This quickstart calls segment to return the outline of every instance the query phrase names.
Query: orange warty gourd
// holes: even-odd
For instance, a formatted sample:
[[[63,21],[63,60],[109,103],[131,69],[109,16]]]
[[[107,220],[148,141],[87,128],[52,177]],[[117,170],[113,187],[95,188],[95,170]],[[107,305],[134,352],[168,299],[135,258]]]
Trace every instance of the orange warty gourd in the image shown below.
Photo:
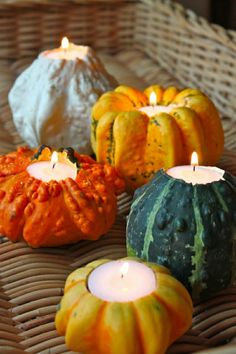
[[[56,328],[60,335],[65,335],[65,339],[67,346],[70,350],[80,352],[84,354],[164,354],[167,347],[185,332],[191,326],[193,305],[189,294],[182,284],[172,277],[166,268],[152,263],[144,263],[153,270],[156,280],[156,290],[149,295],[145,296],[133,301],[127,302],[110,302],[102,300],[90,293],[87,286],[87,281],[90,273],[97,267],[109,261],[108,259],[95,261],[82,268],[76,270],[70,274],[66,281],[64,294],[57,312],[55,320]],[[137,261],[142,262],[141,260],[135,259]]]
[[[77,176],[75,180],[68,178],[58,182],[53,180],[47,183],[30,176],[26,170],[28,165],[41,160],[50,160],[52,151],[47,147],[40,149],[38,153],[34,150],[21,147],[16,151],[0,157],[0,233],[6,236],[12,241],[17,241],[23,239],[32,247],[41,247],[56,246],[73,243],[83,239],[96,240],[109,229],[115,220],[116,210],[116,195],[124,189],[124,182],[119,176],[115,168],[107,164],[99,164],[88,156],[78,154],[70,148],[65,150],[72,162],[76,162],[78,167]]]
[[[113,91],[103,94],[93,107],[92,114],[92,124],[91,139],[93,149],[99,162],[109,162],[118,169],[125,180],[129,190],[133,190],[149,181],[157,170],[162,168],[167,169],[176,165],[189,164],[192,152],[197,151],[199,159],[199,164],[210,165],[215,165],[221,156],[224,145],[224,136],[219,113],[210,99],[199,90],[190,88],[180,91],[174,87],[163,88],[157,85],[149,86],[144,92],[125,86],[119,86]],[[149,105],[149,99],[152,92],[155,92],[160,113],[150,117],[145,113],[138,110],[142,107]]]

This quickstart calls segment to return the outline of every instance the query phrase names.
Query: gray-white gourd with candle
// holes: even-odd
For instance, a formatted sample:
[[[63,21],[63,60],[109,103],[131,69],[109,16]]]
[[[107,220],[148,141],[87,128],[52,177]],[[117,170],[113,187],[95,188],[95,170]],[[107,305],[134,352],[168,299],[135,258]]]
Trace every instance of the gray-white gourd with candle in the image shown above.
[[[9,94],[9,102],[12,112],[15,125],[20,135],[30,147],[37,147],[38,145],[45,144],[58,148],[67,146],[71,146],[81,153],[88,154],[92,153],[90,142],[90,114],[91,108],[102,93],[114,88],[117,84],[116,80],[108,73],[94,51],[89,47],[75,45],[69,42],[67,47],[65,46],[43,52],[38,57],[17,79]]]

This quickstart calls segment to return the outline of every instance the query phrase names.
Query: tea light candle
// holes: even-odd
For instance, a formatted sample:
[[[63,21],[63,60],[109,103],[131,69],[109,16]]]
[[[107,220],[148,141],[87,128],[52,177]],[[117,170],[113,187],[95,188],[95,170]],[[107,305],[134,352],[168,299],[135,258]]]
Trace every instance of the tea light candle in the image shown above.
[[[169,113],[177,106],[173,105],[164,106],[160,105],[156,105],[157,101],[157,98],[155,92],[153,92],[150,94],[149,101],[150,105],[148,106],[142,107],[138,110],[146,114],[150,117],[160,113]]]
[[[193,152],[191,159],[191,165],[182,166],[178,166],[168,169],[166,173],[170,176],[177,179],[181,179],[185,181],[187,183],[191,183],[192,185],[201,184],[205,184],[214,182],[225,179],[223,177],[225,171],[221,169],[216,167],[204,166],[198,166],[198,157],[196,152]]]
[[[77,45],[70,43],[67,37],[64,37],[61,42],[61,46],[58,48],[50,50],[45,51],[39,55],[50,59],[73,60],[79,59],[82,60],[87,56],[89,49],[89,47],[85,46]]]
[[[156,281],[154,273],[149,267],[142,263],[131,260],[127,260],[125,261],[112,261],[104,264],[96,268],[90,275],[88,279],[88,288],[91,293],[102,300],[113,302],[129,302],[145,296],[153,292],[156,288]]]
[[[54,151],[51,157],[51,161],[41,161],[34,163],[33,163],[27,167],[27,171],[29,175],[44,182],[48,182],[52,180],[58,181],[63,180],[67,178],[71,178],[75,180],[77,175],[77,170],[76,165],[63,163],[62,162],[58,162],[58,156],[57,152]]]
[[[89,354],[96,353],[118,353],[122,354],[139,353],[155,353],[164,354],[168,346],[188,329],[192,321],[192,302],[190,296],[181,283],[174,279],[165,267],[155,264],[139,261],[135,258],[126,258],[114,261],[100,259],[90,263],[82,268],[77,269],[68,276],[65,286],[64,294],[57,312],[55,320],[56,328],[60,335],[64,335],[67,347],[72,351]]]

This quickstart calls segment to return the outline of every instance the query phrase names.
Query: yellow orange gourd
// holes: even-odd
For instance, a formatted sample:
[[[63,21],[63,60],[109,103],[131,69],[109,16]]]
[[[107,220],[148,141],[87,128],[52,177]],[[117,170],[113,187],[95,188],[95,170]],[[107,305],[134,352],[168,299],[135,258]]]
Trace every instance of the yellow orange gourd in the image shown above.
[[[133,190],[150,180],[156,171],[162,168],[167,169],[176,165],[189,164],[192,152],[197,151],[200,164],[209,165],[215,165],[222,154],[224,143],[224,136],[219,113],[210,99],[198,89],[185,89],[181,91],[174,87],[163,88],[157,85],[149,86],[144,92],[125,86],[119,86],[115,90],[102,95],[93,107],[92,114],[92,126],[91,139],[93,149],[99,162],[109,162],[117,168],[125,179],[128,189]],[[160,113],[150,117],[145,113],[138,110],[142,107],[148,106],[151,92],[155,92]]]
[[[60,335],[65,335],[65,339],[67,346],[70,350],[87,354],[163,354],[169,345],[185,332],[190,327],[192,320],[192,301],[187,291],[181,283],[171,276],[169,271],[165,267],[150,263],[145,263],[153,270],[156,280],[156,289],[150,294],[133,301],[127,302],[110,302],[102,300],[95,296],[88,290],[87,281],[90,274],[95,268],[109,261],[108,259],[95,261],[82,268],[76,270],[70,274],[66,281],[65,287],[65,291],[55,318],[56,328]],[[143,262],[135,258],[136,261]]]
[[[26,148],[20,148],[16,151],[0,157],[0,233],[13,241],[24,239],[31,247],[41,247],[56,246],[73,243],[83,239],[95,240],[108,231],[115,219],[116,211],[116,195],[123,190],[124,183],[112,166],[98,163],[88,156],[75,153],[72,148],[67,149],[68,155],[78,164],[77,176],[75,180],[67,178],[58,182],[53,180],[47,183],[30,176],[26,169],[28,165],[40,160],[50,160],[52,151],[47,147],[37,151]]]

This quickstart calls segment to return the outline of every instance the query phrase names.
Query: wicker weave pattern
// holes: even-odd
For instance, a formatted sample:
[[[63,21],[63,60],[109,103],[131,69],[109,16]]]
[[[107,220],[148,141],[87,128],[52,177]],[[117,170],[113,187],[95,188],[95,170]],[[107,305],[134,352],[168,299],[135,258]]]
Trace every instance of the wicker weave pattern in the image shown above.
[[[73,354],[65,348],[64,338],[57,335],[54,324],[56,307],[61,298],[66,277],[73,270],[95,259],[104,258],[118,259],[126,255],[125,242],[125,219],[124,215],[128,212],[131,200],[129,196],[122,194],[118,201],[119,215],[115,224],[105,237],[95,242],[89,242],[83,241],[76,245],[68,247],[48,249],[40,249],[34,250],[21,242],[13,244],[3,237],[0,249],[0,260],[1,264],[0,277],[0,350],[1,354],[24,354],[28,353],[53,354]],[[195,306],[193,324],[192,328],[168,350],[168,354],[188,354],[230,341],[234,344],[236,316],[236,287],[233,286],[209,300]],[[236,174],[236,154],[226,152],[221,162],[221,167],[229,169],[232,173]],[[228,354],[236,353],[232,351]]]
[[[228,115],[235,120],[236,96],[235,68],[236,56],[236,33],[233,31],[226,31],[222,27],[215,25],[211,25],[205,20],[196,16],[193,12],[184,10],[179,4],[168,1],[146,1],[138,6],[139,10],[136,19],[135,41],[135,46],[141,49],[154,60],[156,60],[171,73],[185,86],[198,87],[211,96],[223,115]]]
[[[104,49],[111,54],[133,48],[139,49],[154,61],[159,63],[181,82],[183,86],[197,86],[210,95],[224,116],[229,116],[235,120],[236,100],[236,84],[234,79],[236,56],[236,32],[228,31],[217,25],[211,25],[205,20],[196,16],[193,12],[184,10],[179,4],[166,0],[116,1],[56,1],[36,1],[15,1],[5,0],[0,3],[0,33],[1,47],[0,58],[14,59],[27,56],[34,56],[44,48],[53,47],[59,43],[61,37],[66,34],[74,41],[82,44],[86,43],[97,49]]]
[[[102,57],[108,69],[120,82],[142,88],[153,83],[159,83],[164,86],[175,85],[180,87],[191,86],[198,87],[210,95],[224,117],[223,121],[227,148],[236,150],[236,98],[236,84],[234,80],[236,49],[236,33],[208,23],[170,0],[57,0],[1,0],[0,6],[0,152],[4,153],[14,149],[18,145],[23,143],[19,137],[12,122],[7,96],[13,82],[23,69],[27,67],[40,51],[47,48],[58,46],[62,36],[66,35],[76,43],[87,44],[110,55]],[[57,335],[54,325],[54,317],[57,304],[60,300],[66,275],[74,269],[92,260],[102,257],[118,258],[125,255],[125,216],[130,206],[130,197],[124,194],[119,199],[119,217],[110,232],[101,240],[94,243],[81,242],[73,247],[38,250],[33,250],[22,243],[13,244],[2,238],[0,248],[0,354],[11,354],[38,353],[45,354],[69,354],[64,344],[64,338]],[[192,329],[169,349],[168,354],[185,354],[205,349],[204,354],[236,354],[236,287],[234,286],[210,300],[196,305]],[[225,151],[220,166],[236,175],[236,152]],[[209,351],[208,348],[229,343],[220,350]]]

